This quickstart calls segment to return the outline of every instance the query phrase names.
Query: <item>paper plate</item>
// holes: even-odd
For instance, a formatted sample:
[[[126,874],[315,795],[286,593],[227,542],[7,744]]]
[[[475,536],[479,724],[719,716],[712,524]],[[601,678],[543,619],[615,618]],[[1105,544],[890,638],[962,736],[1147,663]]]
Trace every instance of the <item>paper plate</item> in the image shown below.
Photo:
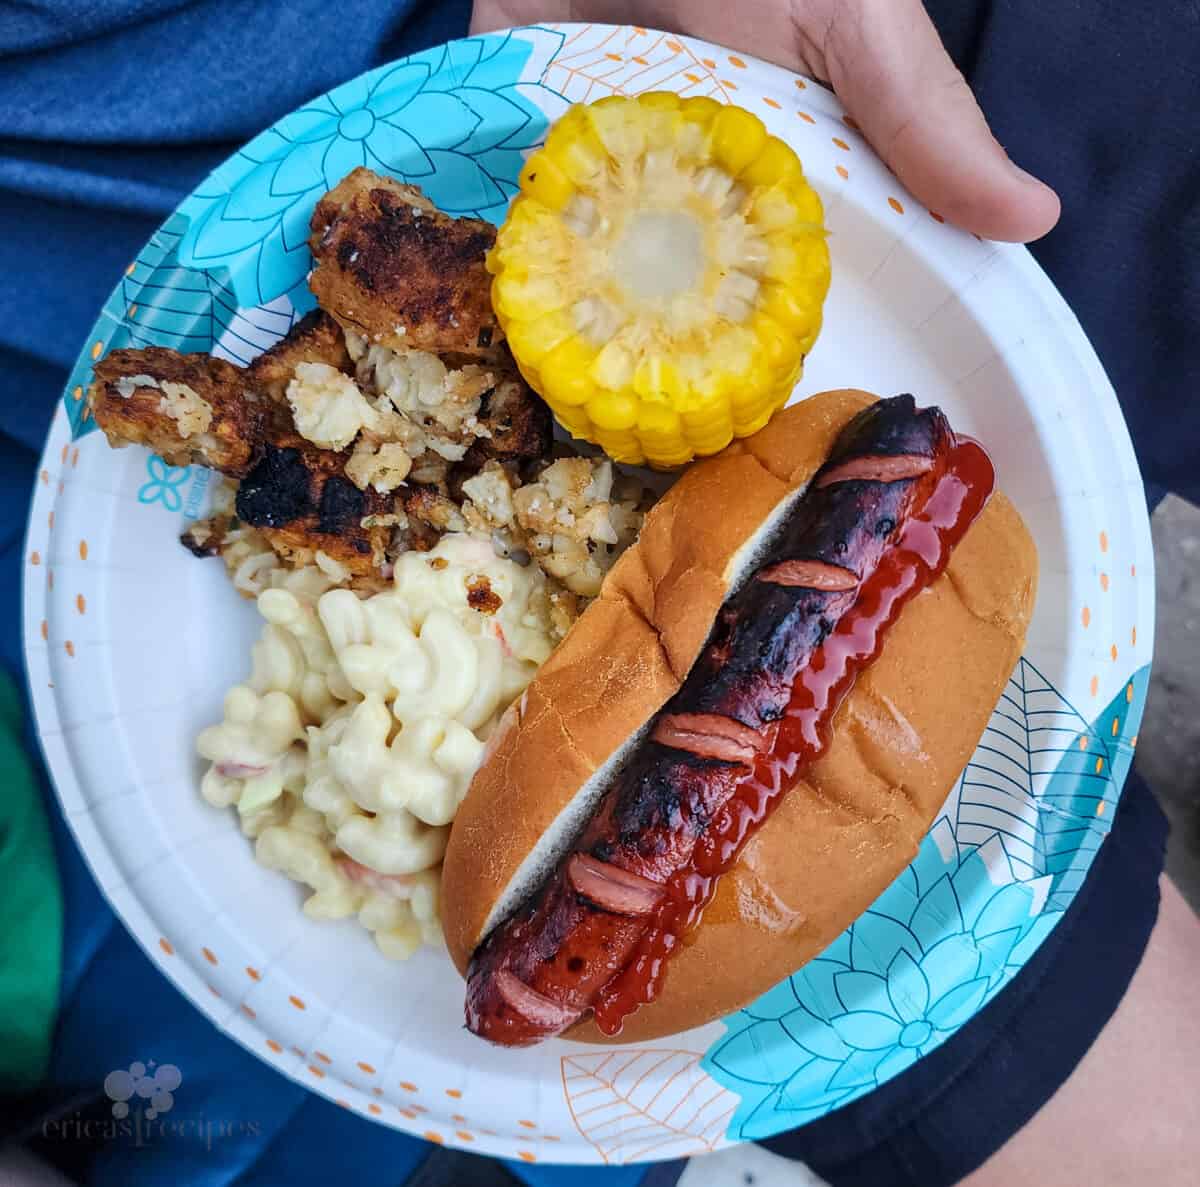
[[[370,72],[284,118],[219,167],[146,245],[108,301],[77,363],[47,443],[29,529],[25,600],[28,667],[41,740],[68,821],[107,898],[159,967],[214,1023],[284,1073],[366,1117],[450,1144],[531,1161],[619,1162],[684,1156],[791,1128],[864,1094],[946,1039],[1003,988],[1062,916],[1111,823],[1142,713],[1153,634],[1152,551],[1139,474],[1114,393],[1074,317],[1024,249],[975,240],[920,205],[874,156],[830,93],[815,83],[704,43],[636,28],[563,25],[463,40]],[[558,1041],[517,1053],[490,1048],[461,1029],[461,984],[444,953],[427,949],[405,965],[386,962],[360,927],[306,920],[298,886],[257,865],[232,816],[201,801],[194,736],[219,717],[223,691],[246,674],[257,614],[232,591],[220,565],[193,560],[176,542],[183,526],[206,510],[209,473],[173,467],[139,449],[112,451],[87,418],[84,393],[94,361],[114,346],[159,344],[248,362],[308,307],[306,225],[318,195],[361,163],[417,183],[446,211],[501,219],[523,159],[569,102],[664,88],[745,105],[796,148],[825,202],[834,267],[825,325],[797,395],[832,386],[915,392],[986,443],[1040,550],[1042,584],[1026,650],[977,750],[910,869],[822,956],[738,1015],[650,1045],[606,1049]]]

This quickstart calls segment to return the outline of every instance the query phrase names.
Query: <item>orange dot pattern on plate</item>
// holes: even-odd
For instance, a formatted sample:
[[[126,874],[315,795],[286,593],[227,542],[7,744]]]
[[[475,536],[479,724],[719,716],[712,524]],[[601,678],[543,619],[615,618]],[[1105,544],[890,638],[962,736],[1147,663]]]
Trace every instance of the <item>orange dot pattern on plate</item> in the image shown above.
[[[636,63],[643,66],[648,66],[649,64],[646,59],[639,56],[635,56],[631,59]]]
[[[836,169],[837,174],[844,180],[848,179],[848,170],[844,166],[838,165]]]
[[[763,102],[770,107],[777,110],[781,109],[781,105],[777,101],[770,97],[764,97]]]
[[[400,1087],[407,1092],[417,1092],[418,1090],[417,1086],[410,1082],[400,1082]]]
[[[1136,647],[1137,643],[1137,630],[1136,626],[1131,628],[1131,645]]]
[[[371,1065],[362,1061],[358,1061],[356,1065],[360,1070],[369,1075],[373,1075],[376,1074],[376,1069]]]
[[[1079,749],[1086,752],[1088,743],[1085,735],[1081,735],[1078,741]]]
[[[289,995],[288,1001],[296,1008],[300,1010],[305,1010],[306,1008],[304,1001],[297,996],[293,995]]]
[[[86,539],[81,539],[78,548],[80,559],[86,561],[88,556],[88,545]]]
[[[212,995],[217,998],[222,998],[220,993],[212,984],[207,984],[207,987]]]
[[[464,1141],[470,1142],[475,1140],[473,1135],[467,1131],[463,1130],[459,1130],[455,1132],[457,1137]]]
[[[1131,749],[1136,749],[1138,741],[1138,736],[1136,733],[1130,740],[1130,745]]]
[[[77,595],[75,600],[78,613],[82,615],[86,612],[86,601],[84,595],[81,593]]]
[[[666,44],[669,51],[673,53],[681,52],[682,48],[680,43],[676,41],[668,41]]]
[[[135,317],[138,311],[138,304],[131,304],[128,309],[127,313],[127,317],[131,319]]]
[[[731,90],[737,90],[738,88],[736,84],[730,80],[726,79],[719,80],[721,85],[725,88]]]
[[[331,1058],[326,1054],[320,1051],[314,1050],[313,1054],[316,1059],[329,1066],[332,1062]]]
[[[1090,682],[1090,691],[1092,696],[1095,697],[1098,693],[1099,683],[1098,676],[1093,675]]]
[[[44,485],[48,485],[49,479],[49,475],[47,469],[42,469],[40,472],[40,480]]]
[[[375,1116],[379,1116],[383,1113],[381,1108],[377,1103],[371,1102],[368,1105],[368,1111]]]
[[[170,942],[165,938],[159,938],[159,946],[164,953],[169,956],[174,955],[174,949]]]
[[[693,72],[685,72],[685,78],[693,83],[697,83],[701,82],[701,77]]]
[[[467,1119],[464,1115],[458,1114],[451,1114],[451,1120],[459,1124],[464,1124]]]
[[[135,270],[136,266],[136,261],[130,263],[127,267],[125,271],[125,275],[132,275]]]
[[[731,55],[728,58],[729,63],[736,68],[745,69],[746,65],[745,61],[739,57]]]
[[[214,953],[207,947],[202,947],[201,951],[203,956],[211,965],[218,965],[218,960]]]
[[[900,201],[893,197],[888,197],[888,205],[898,214],[904,214],[904,208]]]
[[[445,1094],[450,1097],[456,1099],[461,1099],[463,1094],[461,1090],[455,1089],[446,1089]]]
[[[1110,652],[1111,658],[1113,662],[1116,662],[1118,655],[1118,649],[1115,643],[1111,647]]]
[[[242,1003],[240,1007],[246,1017],[252,1020],[256,1019],[256,1013],[254,1009],[247,1004]]]
[[[806,122],[815,125],[816,121],[811,115],[803,111],[797,111],[798,116]]]
[[[1126,685],[1125,698],[1127,703],[1132,703],[1134,690],[1132,682]]]
[[[48,514],[48,530],[53,530],[54,524],[55,514],[52,509]]]
[[[93,360],[98,359],[103,350],[104,345],[102,340],[97,340],[92,345],[90,353]]]
[[[529,1120],[519,1120],[518,1124],[525,1128],[532,1129],[536,1129],[536,1124]]]
[[[1108,539],[1106,531],[1101,531],[1099,535],[1099,543],[1101,552],[1105,554],[1108,550]]]
[[[930,217],[940,224],[945,224],[945,217],[934,211],[929,211]]]
[[[1115,737],[1119,734],[1120,721],[1119,717],[1114,716],[1112,723],[1111,730],[1112,736]]]
[[[850,146],[842,139],[837,137],[833,137],[832,142],[835,146],[844,151],[850,151]]]
[[[438,1144],[444,1144],[444,1138],[439,1134],[433,1131],[425,1131],[423,1135],[425,1139]]]
[[[314,1076],[317,1078],[324,1078],[326,1073],[320,1068],[315,1065],[309,1065],[307,1070]]]
[[[77,385],[72,392],[73,401],[78,402],[82,399],[83,393],[83,389],[81,385]]]
[[[75,647],[72,641],[68,639],[64,644],[64,648],[68,656],[73,658],[75,655]]]
[[[40,553],[36,550],[32,550],[30,557],[30,564],[36,566],[41,563]]]
[[[41,637],[44,641],[48,641],[48,621],[43,618],[40,629]]]
[[[794,81],[796,86],[798,90],[803,90],[807,89],[807,84],[804,80],[800,78],[796,78]]]
[[[1130,572],[1132,577],[1136,577],[1136,564],[1131,564]]]
[[[842,116],[842,122],[850,129],[857,132],[861,131],[860,126],[854,118],[848,114]]]
[[[246,966],[245,971],[248,977],[256,982],[261,979],[261,975],[259,971],[251,966]]]
[[[277,1054],[281,1054],[283,1049],[281,1045],[274,1039],[267,1039],[265,1044],[268,1048],[268,1049]]]
[[[1103,591],[1108,592],[1110,581],[1108,574],[1103,571],[1100,575],[1100,584]]]
[[[54,587],[54,575],[53,571],[48,569],[47,574],[47,584],[48,590],[52,591]]]
[[[306,1057],[306,1052],[297,1046],[292,1046],[291,1051],[300,1058],[302,1059]]]
[[[1104,762],[1103,757],[1097,757],[1095,765],[1095,772],[1099,775],[1102,771]]]
[[[1081,617],[1082,624],[1085,629],[1089,627],[1091,619],[1091,615],[1090,608],[1086,605],[1082,608]]]
[[[1102,801],[1097,804],[1095,815],[1099,816],[1103,816],[1105,812],[1106,808],[1106,804]]]
[[[79,451],[78,446],[72,449],[71,458],[71,464],[72,468],[76,468],[79,456]]]
[[[608,52],[605,56],[610,60],[619,62],[622,61],[621,55],[612,52]]]
[[[526,1150],[518,1151],[518,1157],[524,1161],[530,1163],[536,1162],[536,1158],[534,1154]]]
[[[701,59],[703,65],[709,69],[713,69],[717,66],[715,60],[708,58]]]
[[[343,1098],[336,1098],[335,1103],[340,1107],[346,1109],[350,1109],[351,1107],[348,1101]]]

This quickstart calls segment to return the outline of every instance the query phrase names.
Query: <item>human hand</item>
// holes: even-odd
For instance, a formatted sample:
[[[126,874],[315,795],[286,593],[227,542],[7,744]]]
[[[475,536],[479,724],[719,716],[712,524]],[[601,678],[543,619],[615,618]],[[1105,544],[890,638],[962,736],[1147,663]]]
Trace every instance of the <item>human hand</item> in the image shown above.
[[[1044,236],[1057,222],[1061,203],[1053,190],[1014,164],[992,134],[966,82],[949,57],[919,0],[692,0],[475,0],[470,31],[476,33],[539,21],[585,21],[644,25],[689,34],[755,55],[830,84],[864,135],[901,181],[920,201],[960,227],[993,240],[1025,242]]]

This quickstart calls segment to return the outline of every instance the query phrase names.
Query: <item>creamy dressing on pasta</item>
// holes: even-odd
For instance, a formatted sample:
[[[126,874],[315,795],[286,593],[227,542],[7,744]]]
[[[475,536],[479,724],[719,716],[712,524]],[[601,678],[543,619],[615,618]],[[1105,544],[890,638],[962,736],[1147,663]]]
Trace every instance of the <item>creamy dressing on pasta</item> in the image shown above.
[[[312,888],[303,910],[315,918],[358,917],[386,955],[402,959],[421,943],[441,940],[437,906],[441,861],[452,820],[483,757],[486,740],[508,705],[523,691],[554,645],[541,571],[497,556],[489,541],[450,533],[429,553],[408,552],[396,560],[393,587],[365,599],[337,587],[318,568],[275,572],[256,602],[266,624],[252,651],[252,675],[226,695],[224,721],[201,732],[196,748],[211,764],[201,783],[202,795],[216,807],[237,806],[244,832],[255,839],[257,860]]]

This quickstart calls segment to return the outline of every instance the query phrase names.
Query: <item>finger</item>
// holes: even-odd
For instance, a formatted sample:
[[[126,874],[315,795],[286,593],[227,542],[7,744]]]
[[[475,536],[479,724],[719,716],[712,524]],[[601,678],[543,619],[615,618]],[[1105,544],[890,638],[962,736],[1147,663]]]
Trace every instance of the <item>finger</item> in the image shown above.
[[[565,23],[580,19],[600,19],[591,17],[582,18],[573,10],[579,6],[569,0],[474,0],[469,32],[473,35],[539,22]]]
[[[954,223],[985,238],[1026,243],[1047,233],[1058,220],[1061,203],[1053,190],[1014,164],[993,135],[965,80],[951,61],[919,0],[860,0],[835,3],[821,45],[828,80],[867,138],[909,190],[928,207]],[[804,20],[804,0],[796,6],[797,20]]]

